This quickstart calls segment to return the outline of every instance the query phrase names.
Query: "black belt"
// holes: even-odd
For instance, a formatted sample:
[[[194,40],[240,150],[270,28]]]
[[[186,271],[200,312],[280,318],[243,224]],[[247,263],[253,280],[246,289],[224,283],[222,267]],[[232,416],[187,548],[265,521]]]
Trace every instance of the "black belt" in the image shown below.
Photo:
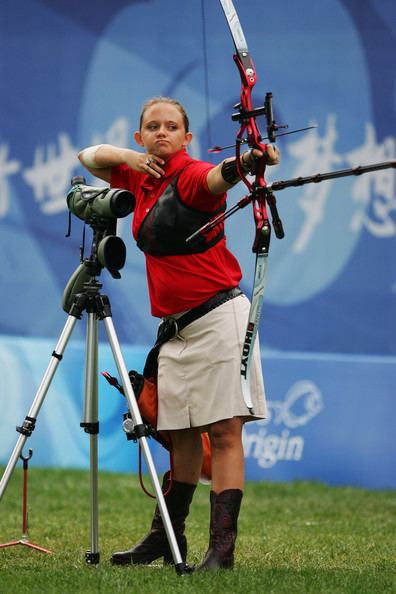
[[[150,351],[148,355],[143,373],[144,377],[152,377],[156,376],[157,359],[160,347],[166,342],[173,338],[183,329],[189,324],[202,317],[209,312],[230,300],[242,294],[241,288],[237,287],[219,292],[199,306],[188,311],[177,319],[171,317],[163,320],[160,324],[158,330],[156,343]]]

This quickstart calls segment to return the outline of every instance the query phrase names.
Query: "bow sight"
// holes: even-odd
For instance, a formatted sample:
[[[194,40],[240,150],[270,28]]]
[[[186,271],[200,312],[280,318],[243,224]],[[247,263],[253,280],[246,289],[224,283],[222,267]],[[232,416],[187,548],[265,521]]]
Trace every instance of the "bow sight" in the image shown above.
[[[275,142],[277,136],[274,134],[280,129],[287,129],[289,125],[278,125],[274,119],[273,115],[272,100],[273,96],[271,92],[267,92],[265,96],[264,105],[259,107],[246,110],[240,102],[233,107],[239,111],[232,114],[231,119],[242,124],[242,123],[250,118],[263,115],[266,119],[267,139],[271,142]],[[260,136],[260,142],[262,139]]]

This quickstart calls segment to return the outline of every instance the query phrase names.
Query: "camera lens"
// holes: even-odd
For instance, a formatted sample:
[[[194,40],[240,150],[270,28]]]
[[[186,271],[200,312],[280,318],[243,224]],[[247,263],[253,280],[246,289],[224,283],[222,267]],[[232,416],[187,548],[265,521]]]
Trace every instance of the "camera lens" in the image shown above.
[[[134,210],[135,206],[135,198],[132,193],[128,191],[120,190],[110,190],[109,194],[112,193],[110,200],[110,204],[111,210],[115,217],[122,218],[130,214]]]

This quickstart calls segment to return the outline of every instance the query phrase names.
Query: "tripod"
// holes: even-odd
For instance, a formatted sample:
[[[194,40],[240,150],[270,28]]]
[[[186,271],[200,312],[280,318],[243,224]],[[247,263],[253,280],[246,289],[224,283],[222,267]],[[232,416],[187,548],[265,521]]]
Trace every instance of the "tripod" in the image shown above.
[[[63,302],[64,308],[69,314],[31,407],[21,426],[15,428],[20,434],[0,482],[0,501],[3,495],[9,480],[27,439],[34,430],[38,414],[77,321],[81,319],[85,310],[87,314],[84,403],[84,418],[80,425],[90,436],[90,486],[91,522],[91,547],[84,557],[89,565],[98,565],[100,558],[98,539],[98,435],[99,431],[98,410],[98,320],[103,321],[112,352],[122,383],[134,427],[134,434],[141,447],[156,495],[158,505],[177,573],[184,574],[190,571],[186,563],[182,560],[172,525],[147,441],[147,429],[142,420],[113,323],[110,302],[107,296],[99,292],[102,286],[96,278],[103,267],[97,259],[98,232],[95,233],[91,257],[83,261],[73,274],[65,290]]]

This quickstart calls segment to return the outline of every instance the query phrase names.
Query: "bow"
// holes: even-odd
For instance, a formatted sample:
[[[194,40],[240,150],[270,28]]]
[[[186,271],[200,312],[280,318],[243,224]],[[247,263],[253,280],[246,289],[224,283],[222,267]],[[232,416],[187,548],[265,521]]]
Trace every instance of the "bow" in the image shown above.
[[[266,165],[267,145],[262,142],[262,136],[256,121],[257,116],[264,115],[266,119],[267,137],[270,142],[275,142],[275,133],[280,127],[274,122],[272,106],[272,93],[266,93],[263,107],[254,108],[252,104],[252,91],[257,79],[255,69],[239,19],[234,6],[232,0],[219,0],[228,23],[235,47],[234,60],[238,69],[241,81],[240,103],[235,106],[238,111],[232,115],[232,120],[239,122],[240,127],[236,137],[235,151],[236,165],[239,176],[248,189],[248,195],[242,200],[252,203],[256,230],[255,237],[252,249],[256,256],[253,292],[246,333],[242,351],[242,355],[240,371],[243,396],[250,413],[254,414],[250,391],[250,369],[253,350],[260,320],[266,277],[271,230],[267,212],[268,205],[272,216],[272,223],[277,237],[282,238],[284,234],[282,224],[277,211],[275,196],[266,191],[265,169]],[[262,157],[255,159],[254,173],[255,177],[253,183],[248,179],[241,165],[241,146],[244,142],[252,149],[257,149],[263,153]]]
[[[276,200],[273,192],[312,183],[317,183],[335,178],[362,174],[389,168],[396,168],[396,160],[330,172],[320,173],[309,176],[274,182],[267,184],[265,178],[267,144],[262,142],[263,138],[260,133],[256,120],[258,116],[266,116],[267,139],[271,142],[275,142],[277,129],[287,127],[277,125],[273,117],[271,92],[266,94],[263,106],[254,109],[251,98],[252,90],[256,83],[256,73],[241,25],[232,0],[219,0],[228,23],[236,51],[234,57],[241,79],[240,103],[236,105],[237,112],[232,115],[232,120],[239,122],[240,127],[236,137],[235,151],[237,172],[248,189],[248,195],[244,196],[236,205],[211,220],[186,239],[187,243],[193,241],[202,234],[207,233],[237,211],[252,202],[256,230],[253,249],[256,255],[254,282],[246,333],[243,345],[240,372],[242,389],[244,400],[251,414],[254,414],[250,391],[250,373],[251,361],[262,308],[268,262],[268,256],[271,233],[271,225],[268,218],[267,209],[268,205],[272,219],[272,224],[276,237],[280,238],[284,237],[283,227],[277,211]],[[257,149],[264,153],[262,157],[256,160],[253,183],[247,178],[240,163],[240,146],[245,143],[252,149]],[[227,147],[216,147],[210,152],[217,152]]]

